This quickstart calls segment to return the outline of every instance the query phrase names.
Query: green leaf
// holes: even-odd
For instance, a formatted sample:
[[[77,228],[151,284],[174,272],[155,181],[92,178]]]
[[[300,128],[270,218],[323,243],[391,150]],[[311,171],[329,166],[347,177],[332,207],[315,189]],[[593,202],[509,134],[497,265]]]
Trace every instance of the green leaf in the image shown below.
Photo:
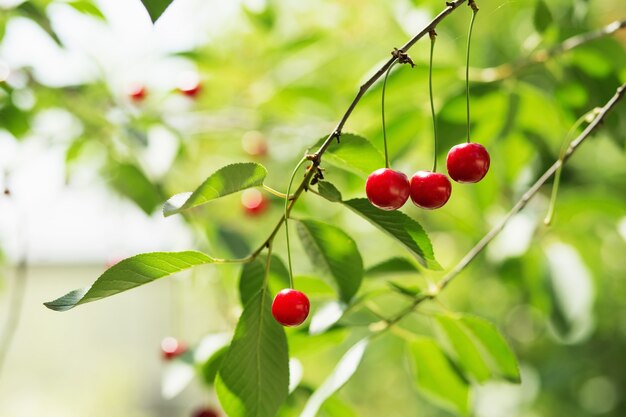
[[[550,10],[544,0],[538,0],[535,7],[534,14],[533,22],[535,27],[538,32],[542,33],[552,24],[553,20]]]
[[[333,277],[338,289],[340,297],[344,302],[349,303],[360,287],[363,276],[363,264],[361,256],[354,240],[339,228],[315,220],[300,220],[297,224],[300,238],[304,248],[312,264],[323,269]]]
[[[221,404],[229,417],[273,417],[288,395],[289,373],[287,340],[283,328],[273,318],[271,312],[271,299],[266,290],[260,290],[247,304],[237,325],[232,343],[223,361],[215,382],[216,391]]]
[[[210,358],[201,365],[200,370],[201,375],[203,383],[207,385],[213,385],[218,372],[226,355],[228,351],[229,346],[224,346],[216,351]]]
[[[147,214],[152,214],[157,207],[161,204],[162,200],[161,194],[156,185],[152,183],[138,167],[132,164],[123,163],[121,164],[115,164],[109,167],[110,181],[113,188],[121,194],[131,200]]]
[[[401,294],[409,296],[409,297],[413,298],[422,293],[422,290],[418,287],[408,286],[400,284],[397,283],[392,281],[388,281],[387,284],[395,291]]]
[[[442,268],[436,260],[434,256],[432,245],[428,236],[420,224],[403,213],[398,211],[385,211],[372,206],[369,200],[362,198],[345,201],[344,204],[356,213],[363,217],[375,226],[397,240],[409,250],[423,266],[433,270],[441,270]]]
[[[332,202],[342,202],[342,196],[340,192],[333,184],[326,181],[320,181],[318,184],[318,191],[323,197]]]
[[[264,256],[260,256],[252,261],[243,265],[239,283],[240,298],[242,305],[246,305],[248,302],[262,287],[264,280],[265,267],[267,258]],[[289,286],[289,273],[281,259],[274,255],[272,255],[269,274],[270,287],[276,291]]]
[[[209,334],[203,338],[193,352],[193,360],[199,364],[198,369],[201,381],[207,385],[213,385],[217,373],[228,350],[232,335],[224,333]]]
[[[489,369],[478,347],[474,341],[459,320],[447,315],[436,315],[435,320],[445,337],[452,352],[451,352],[456,359],[459,366],[467,375],[473,377],[476,381],[481,382],[488,380],[491,374]]]
[[[410,343],[410,351],[415,369],[417,387],[428,399],[453,412],[463,414],[469,414],[469,388],[466,382],[459,376],[435,341],[428,338],[420,338]]]
[[[460,320],[478,341],[490,359],[494,372],[513,382],[517,383],[521,382],[519,367],[516,357],[506,340],[494,325],[488,321],[478,317],[467,315],[463,315]]]
[[[333,142],[325,153],[323,159],[326,162],[361,176],[366,177],[374,171],[385,166],[384,156],[375,148],[370,141],[360,136],[352,134],[342,134],[340,137],[340,143]],[[318,147],[327,139],[322,137],[314,146]]]
[[[27,2],[22,3],[16,7],[16,10],[31,20],[35,23],[50,36],[50,37],[57,45],[62,46],[61,41],[55,31],[53,30],[51,22],[44,10],[39,6],[36,5],[32,2]]]
[[[141,0],[144,6],[148,12],[153,23],[156,22],[163,13],[169,6],[174,0]]]
[[[349,379],[353,376],[361,362],[370,339],[365,338],[360,341],[351,348],[340,360],[331,374],[313,394],[309,399],[302,412],[299,417],[315,417],[323,403],[348,382]]]
[[[169,199],[164,206],[163,212],[166,217],[180,212],[187,209],[205,204],[212,200],[252,187],[261,186],[267,174],[267,170],[262,165],[255,163],[237,163],[223,167],[212,174],[192,193],[184,193],[178,194]]]
[[[49,308],[56,311],[66,311],[79,305],[99,300],[134,288],[161,278],[197,265],[213,263],[214,259],[203,253],[194,251],[187,251],[183,252],[158,252],[141,254],[125,259],[114,265],[101,275],[90,288],[74,290],[55,300],[43,304]]]
[[[367,269],[365,272],[366,275],[374,276],[387,275],[395,275],[405,273],[409,273],[411,274],[420,272],[418,268],[409,260],[405,258],[398,257],[394,257],[379,263]]]
[[[89,1],[83,0],[77,0],[66,3],[79,12],[85,14],[95,17],[101,20],[105,20],[105,17],[99,9],[94,4]]]

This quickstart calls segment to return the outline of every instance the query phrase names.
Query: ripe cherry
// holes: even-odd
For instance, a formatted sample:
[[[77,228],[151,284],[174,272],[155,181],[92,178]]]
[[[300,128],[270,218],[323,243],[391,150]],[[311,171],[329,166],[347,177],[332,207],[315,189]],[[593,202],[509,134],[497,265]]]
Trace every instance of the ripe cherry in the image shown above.
[[[474,183],[478,182],[485,176],[489,169],[490,163],[490,156],[486,149],[481,145],[477,143],[462,143],[451,148],[447,156],[447,167],[448,173],[453,180],[460,183]]]
[[[419,207],[425,209],[436,209],[441,207],[446,204],[451,194],[451,184],[447,176],[440,173],[428,171],[418,171],[412,176],[410,184],[411,198],[414,204]]]
[[[181,343],[176,339],[172,337],[167,337],[162,340],[161,344],[161,348],[163,359],[167,360],[171,360],[184,354],[188,350],[185,344]]]
[[[218,413],[214,410],[210,408],[198,408],[192,415],[192,417],[218,417]]]
[[[268,201],[261,192],[255,189],[246,189],[242,194],[241,198],[241,202],[244,208],[245,214],[252,216],[257,216],[265,212],[268,206]]]
[[[277,293],[272,304],[272,313],[277,322],[278,322],[284,326],[296,326],[305,321],[309,314],[310,304],[309,300],[305,294],[294,289],[286,288]]]
[[[404,205],[408,198],[410,193],[410,186],[409,181],[406,175],[388,168],[381,168],[370,174],[366,182],[366,193],[369,200],[373,205],[381,209],[389,211],[398,209]]]
[[[136,102],[139,102],[144,100],[147,94],[147,90],[146,89],[143,85],[138,84],[134,84],[129,87],[128,91],[128,95],[130,99]]]

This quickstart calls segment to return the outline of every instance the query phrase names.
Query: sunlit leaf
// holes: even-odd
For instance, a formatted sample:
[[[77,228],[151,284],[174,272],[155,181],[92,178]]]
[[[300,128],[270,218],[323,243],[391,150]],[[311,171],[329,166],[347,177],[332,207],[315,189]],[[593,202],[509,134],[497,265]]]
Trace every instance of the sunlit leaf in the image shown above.
[[[43,304],[49,308],[56,311],[64,311],[74,308],[75,306],[95,301],[129,290],[194,266],[211,263],[215,261],[204,253],[193,251],[185,252],[158,252],[141,254],[125,259],[114,265],[101,275],[90,288],[74,290],[55,300]]]
[[[323,161],[327,162],[338,167],[366,177],[374,171],[385,166],[384,158],[380,151],[373,146],[371,142],[360,136],[346,133],[341,135],[339,145],[335,140],[329,147],[323,157]],[[319,147],[326,138],[322,138],[315,146],[315,148]]]
[[[212,174],[192,193],[182,193],[174,196],[167,201],[163,208],[163,212],[166,217],[180,212],[187,209],[205,204],[215,199],[252,187],[261,186],[267,174],[267,170],[261,165],[256,163],[237,163],[223,167]]]
[[[301,220],[297,222],[300,239],[312,264],[323,269],[332,276],[337,287],[340,297],[344,302],[349,303],[360,287],[363,276],[363,264],[361,256],[354,240],[339,228],[314,220]]]

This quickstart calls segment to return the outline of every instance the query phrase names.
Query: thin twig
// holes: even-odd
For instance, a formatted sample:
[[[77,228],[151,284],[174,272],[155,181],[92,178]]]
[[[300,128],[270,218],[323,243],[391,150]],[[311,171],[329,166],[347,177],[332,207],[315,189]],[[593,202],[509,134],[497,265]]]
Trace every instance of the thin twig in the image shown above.
[[[626,20],[622,20],[613,22],[602,28],[597,30],[573,36],[550,48],[540,50],[533,53],[528,57],[513,63],[508,63],[493,67],[480,69],[474,68],[470,68],[470,80],[478,82],[493,82],[505,79],[525,69],[534,65],[543,63],[556,56],[567,52],[582,45],[609,35],[626,28]]]

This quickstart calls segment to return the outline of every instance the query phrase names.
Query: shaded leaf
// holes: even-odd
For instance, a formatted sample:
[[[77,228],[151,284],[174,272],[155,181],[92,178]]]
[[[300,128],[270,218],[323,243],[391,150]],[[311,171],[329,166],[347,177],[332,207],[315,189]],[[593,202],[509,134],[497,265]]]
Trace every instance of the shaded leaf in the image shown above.
[[[174,0],[141,0],[145,8],[148,12],[153,23],[156,22],[163,13],[169,6]]]
[[[370,340],[366,338],[360,341],[351,348],[340,360],[331,374],[311,396],[299,417],[315,417],[323,403],[348,382],[349,379],[353,376],[361,362],[367,346]]]
[[[243,265],[239,283],[239,290],[241,303],[245,306],[250,299],[260,290],[264,281],[265,266],[267,257],[263,256],[259,256],[254,260]],[[282,260],[275,255],[272,255],[268,280],[275,293],[281,289],[289,286],[289,274]]]
[[[421,289],[417,287],[411,287],[403,285],[397,283],[392,281],[388,281],[387,284],[395,291],[413,298],[418,295],[422,293]]]
[[[416,381],[419,391],[432,401],[445,408],[456,413],[469,414],[469,388],[467,384],[456,372],[442,351],[434,340],[427,338],[420,338],[410,343],[410,351],[416,374]]]
[[[395,274],[408,273],[420,273],[419,269],[408,259],[397,257],[395,257],[381,262],[367,269],[365,272],[366,275],[376,276],[383,275]]]
[[[274,319],[271,313],[271,298],[266,290],[261,290],[247,304],[237,325],[232,343],[223,361],[215,382],[216,391],[222,407],[230,417],[273,417],[288,395],[289,374],[287,341],[284,330]]]
[[[99,300],[131,289],[197,265],[212,263],[215,261],[204,253],[193,251],[183,252],[158,252],[141,254],[125,259],[114,265],[101,275],[90,288],[74,290],[55,300],[43,304],[49,308],[56,311],[65,311],[79,305]]]
[[[342,202],[342,196],[340,192],[333,184],[326,181],[320,181],[318,184],[318,191],[323,197],[332,202]]]
[[[297,222],[300,239],[311,262],[315,267],[320,267],[332,276],[337,286],[341,300],[348,303],[357,292],[361,284],[363,273],[363,261],[354,240],[339,228],[314,220],[301,220]]]
[[[212,200],[252,187],[261,186],[267,174],[267,170],[262,165],[255,163],[236,163],[221,168],[212,174],[192,193],[184,193],[178,194],[169,199],[164,206],[163,212],[166,217],[180,212],[187,209],[205,204]]]
[[[533,22],[535,27],[538,32],[542,33],[552,24],[553,20],[550,10],[544,0],[537,0],[536,6],[535,6]]]
[[[132,164],[123,163],[121,164],[115,164],[109,167],[110,181],[113,188],[121,194],[131,200],[147,214],[151,214],[162,202],[161,194],[158,187],[150,181],[138,167]]]
[[[224,346],[219,349],[207,360],[201,365],[200,369],[202,380],[206,385],[213,385],[218,372],[227,353],[229,348],[228,346]]]

